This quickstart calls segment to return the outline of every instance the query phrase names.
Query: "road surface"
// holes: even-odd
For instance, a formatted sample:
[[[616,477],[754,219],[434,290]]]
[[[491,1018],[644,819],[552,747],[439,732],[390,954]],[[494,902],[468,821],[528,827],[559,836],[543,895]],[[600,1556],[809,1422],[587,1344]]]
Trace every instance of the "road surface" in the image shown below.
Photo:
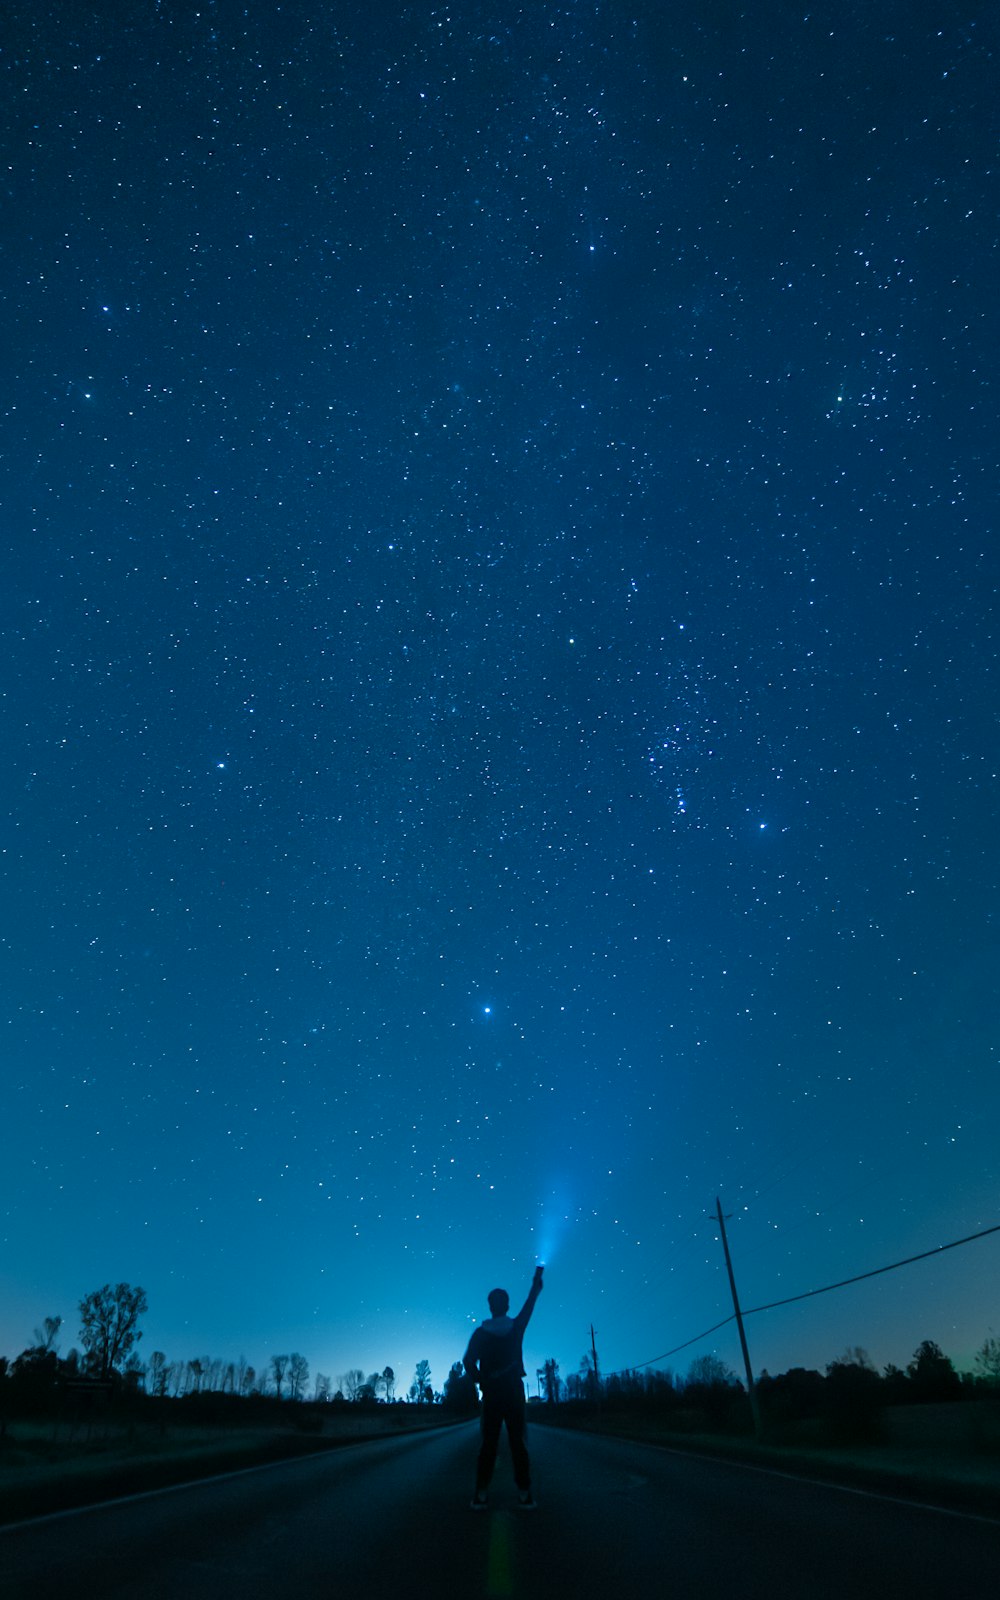
[[[477,1433],[473,1425],[376,1442],[0,1531],[0,1592],[5,1600],[92,1600],[313,1600],[455,1600],[779,1600],[995,1600],[1000,1591],[1000,1523],[948,1514],[622,1441],[535,1427],[530,1437],[539,1507],[531,1513],[518,1511],[508,1460],[501,1456],[487,1514],[468,1508]]]

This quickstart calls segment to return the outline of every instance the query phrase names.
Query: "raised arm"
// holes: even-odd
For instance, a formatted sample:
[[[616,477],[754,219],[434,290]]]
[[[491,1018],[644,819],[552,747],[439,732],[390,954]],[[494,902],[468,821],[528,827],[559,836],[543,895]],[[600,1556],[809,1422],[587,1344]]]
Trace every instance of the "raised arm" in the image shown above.
[[[540,1264],[535,1270],[530,1290],[524,1305],[515,1320],[515,1324],[522,1333],[530,1320],[536,1301],[543,1288],[543,1268]]]

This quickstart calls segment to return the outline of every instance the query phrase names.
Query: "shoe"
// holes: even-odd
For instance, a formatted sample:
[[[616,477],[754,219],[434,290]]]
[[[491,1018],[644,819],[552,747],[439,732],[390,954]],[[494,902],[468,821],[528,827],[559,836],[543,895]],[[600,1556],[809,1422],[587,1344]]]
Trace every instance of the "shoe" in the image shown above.
[[[536,1502],[530,1489],[519,1493],[518,1502],[520,1510],[532,1510],[536,1509]]]
[[[484,1511],[488,1509],[488,1500],[486,1494],[477,1491],[474,1495],[470,1503],[470,1508],[475,1511]]]

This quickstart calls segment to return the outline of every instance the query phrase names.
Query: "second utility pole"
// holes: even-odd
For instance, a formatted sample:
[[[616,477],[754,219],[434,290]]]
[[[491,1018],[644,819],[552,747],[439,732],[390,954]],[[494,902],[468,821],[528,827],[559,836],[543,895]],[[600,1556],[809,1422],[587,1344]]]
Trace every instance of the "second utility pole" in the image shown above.
[[[761,1438],[761,1421],[758,1398],[756,1392],[740,1306],[737,1292],[721,1205],[721,1200],[717,1197],[716,1208],[733,1302],[735,1315],[744,1362],[751,1410],[756,1438]]]

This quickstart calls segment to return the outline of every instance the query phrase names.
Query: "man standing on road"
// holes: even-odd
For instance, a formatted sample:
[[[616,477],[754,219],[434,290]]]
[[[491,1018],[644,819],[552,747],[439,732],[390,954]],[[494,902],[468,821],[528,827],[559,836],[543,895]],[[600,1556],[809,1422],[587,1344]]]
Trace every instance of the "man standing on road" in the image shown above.
[[[535,1508],[531,1486],[530,1463],[525,1441],[526,1417],[522,1339],[542,1286],[543,1266],[537,1266],[525,1305],[513,1320],[509,1315],[509,1296],[504,1289],[494,1289],[487,1297],[492,1316],[474,1330],[464,1357],[465,1370],[482,1389],[481,1441],[472,1509],[487,1508],[487,1490],[493,1474],[501,1429],[506,1424],[520,1506],[524,1509]]]

